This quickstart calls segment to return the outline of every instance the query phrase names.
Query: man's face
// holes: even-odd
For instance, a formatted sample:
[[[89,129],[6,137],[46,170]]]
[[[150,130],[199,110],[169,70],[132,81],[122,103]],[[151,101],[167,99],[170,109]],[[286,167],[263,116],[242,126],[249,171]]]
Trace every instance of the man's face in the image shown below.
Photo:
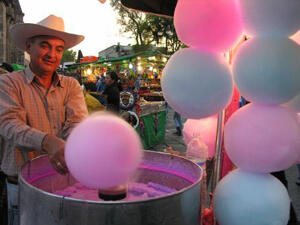
[[[31,60],[30,65],[33,72],[38,73],[53,73],[58,67],[60,63],[64,50],[64,45],[65,45],[64,41],[58,38],[50,36],[38,36],[33,39],[33,41],[27,41],[26,46],[26,50],[30,55]]]

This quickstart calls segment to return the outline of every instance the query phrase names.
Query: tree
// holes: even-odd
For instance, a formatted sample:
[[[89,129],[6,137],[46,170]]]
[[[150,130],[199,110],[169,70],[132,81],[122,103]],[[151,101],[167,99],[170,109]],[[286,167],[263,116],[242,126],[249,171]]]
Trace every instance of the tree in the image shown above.
[[[136,41],[136,44],[133,49],[138,50],[153,48],[151,45],[156,45],[156,47],[161,47],[164,51],[164,53],[173,53],[184,45],[178,40],[173,23],[172,19],[147,14],[127,9],[122,6],[119,0],[111,0],[110,4],[114,10],[119,14],[118,22],[121,26],[120,33],[131,33]]]
[[[76,56],[76,52],[73,50],[65,50],[62,57],[61,64],[63,64],[65,62],[75,62]]]
[[[178,39],[173,23],[173,19],[169,18],[161,17],[153,15],[147,15],[146,18],[148,25],[148,31],[151,33],[152,43],[154,42],[158,48],[162,48],[163,49],[165,54],[172,53],[176,52],[179,48],[184,47],[183,43]]]
[[[143,33],[145,33],[146,29],[145,19],[145,15],[139,12],[134,11],[127,9],[124,8],[121,4],[119,0],[111,0],[110,3],[113,9],[118,13],[119,17],[117,21],[121,26],[121,28],[120,32],[123,33],[129,32],[133,34],[136,44],[141,45],[145,45],[148,43],[145,43]]]

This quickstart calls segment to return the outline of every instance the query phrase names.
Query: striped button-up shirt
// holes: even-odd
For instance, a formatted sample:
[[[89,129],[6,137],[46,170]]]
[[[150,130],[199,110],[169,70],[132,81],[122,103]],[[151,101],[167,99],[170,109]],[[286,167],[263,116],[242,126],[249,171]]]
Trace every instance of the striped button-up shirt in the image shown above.
[[[0,150],[1,170],[6,174],[10,176],[16,176],[20,165],[19,154],[14,153],[20,151],[22,160],[27,161],[29,152],[34,151],[41,154],[42,146],[42,142],[46,134],[52,134],[65,140],[74,126],[87,116],[87,110],[82,90],[76,79],[60,75],[55,73],[50,88],[48,89],[41,85],[34,73],[28,67],[23,71],[18,71],[0,76]]]

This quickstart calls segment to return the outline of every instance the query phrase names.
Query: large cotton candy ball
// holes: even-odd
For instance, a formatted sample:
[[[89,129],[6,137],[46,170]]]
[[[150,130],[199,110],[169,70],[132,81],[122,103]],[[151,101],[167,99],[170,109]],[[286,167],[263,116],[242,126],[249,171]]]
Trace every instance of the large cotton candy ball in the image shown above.
[[[287,38],[279,39],[257,38],[259,37],[248,40],[238,52],[234,61],[233,69],[234,81],[242,96],[253,102],[269,104],[279,104],[287,102],[297,95],[300,91],[300,78],[299,74],[300,68],[300,48],[295,42]]]
[[[211,1],[205,0],[179,0],[174,13],[174,23],[178,37],[183,42],[188,46],[211,50],[220,52],[224,52],[230,48],[238,39],[242,32],[241,17],[240,18],[239,8],[236,0],[215,0]]]
[[[116,186],[126,183],[141,161],[142,151],[140,140],[134,129],[127,123],[123,120],[115,116],[106,114],[100,114],[89,117],[76,126],[68,138],[66,143],[65,156],[66,162],[70,172],[74,177],[76,179],[87,187],[96,188],[104,188]]]
[[[214,157],[215,153],[216,129],[217,131],[217,115],[197,120],[191,119],[189,119],[185,122],[183,130],[183,132],[184,140],[187,146],[194,137],[198,137],[207,145],[208,149],[208,157],[210,158]]]
[[[288,102],[283,105],[286,106],[290,108],[296,112],[300,112],[300,92],[298,95]]]
[[[163,71],[163,75],[161,81],[162,88],[164,96],[168,103],[178,112],[187,118],[199,119],[213,115],[225,108],[230,101],[233,90],[233,81],[228,67],[219,55],[208,52],[204,52],[189,48],[177,51],[169,60]]]
[[[250,35],[257,36],[271,36],[269,37],[280,36],[285,37],[294,34],[300,27],[300,0],[240,0],[241,9],[245,32]]]
[[[300,145],[300,127],[297,121],[297,114],[281,106],[270,106],[254,104],[248,104],[234,113],[225,126],[224,137],[224,142],[227,153],[233,163],[242,169],[248,171],[262,173],[266,173],[283,170],[287,169],[294,164],[299,155]]]
[[[218,184],[214,193],[213,204],[214,212],[218,222],[221,225],[269,225],[273,224],[280,225],[287,225],[289,217],[290,199],[287,190],[281,182],[270,174],[249,173],[241,170],[234,170],[221,180]]]

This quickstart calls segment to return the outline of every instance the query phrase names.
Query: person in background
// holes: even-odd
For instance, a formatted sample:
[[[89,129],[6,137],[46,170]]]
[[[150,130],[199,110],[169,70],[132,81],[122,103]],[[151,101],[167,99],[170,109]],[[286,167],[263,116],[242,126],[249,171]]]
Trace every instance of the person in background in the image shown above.
[[[105,81],[105,89],[103,93],[106,97],[107,103],[107,111],[113,112],[114,113],[119,114],[120,110],[120,89],[118,83],[118,75],[114,72],[109,72],[106,74]]]
[[[97,77],[96,88],[98,90],[95,90],[99,93],[103,93],[105,89],[105,78],[103,75],[99,77]]]
[[[135,91],[138,93],[140,89],[141,85],[141,78],[142,80],[141,75],[138,75],[137,80],[135,82]]]
[[[173,119],[176,126],[176,131],[177,132],[173,133],[179,136],[182,136],[182,131],[183,127],[181,119],[181,115],[178,112],[174,111]]]
[[[64,32],[64,20],[51,14],[37,24],[17,24],[11,27],[10,32],[10,36],[18,48],[29,53],[31,60],[29,66],[22,71],[17,71],[0,76],[0,148],[3,152],[1,164],[1,170],[5,173],[6,177],[8,204],[8,221],[10,225],[17,225],[19,220],[18,199],[18,171],[23,164],[39,154],[47,154],[51,164],[57,172],[64,174],[68,172],[64,157],[65,141],[72,129],[88,115],[86,106],[80,85],[76,79],[58,74],[56,70],[59,66],[64,50],[71,48],[81,42],[84,38],[83,36]]]
[[[103,93],[105,89],[105,77],[102,75],[101,77],[97,76],[96,89],[97,94],[91,94],[93,97],[97,99],[100,103],[100,104],[104,105],[108,105],[107,104],[106,98],[103,95]]]

